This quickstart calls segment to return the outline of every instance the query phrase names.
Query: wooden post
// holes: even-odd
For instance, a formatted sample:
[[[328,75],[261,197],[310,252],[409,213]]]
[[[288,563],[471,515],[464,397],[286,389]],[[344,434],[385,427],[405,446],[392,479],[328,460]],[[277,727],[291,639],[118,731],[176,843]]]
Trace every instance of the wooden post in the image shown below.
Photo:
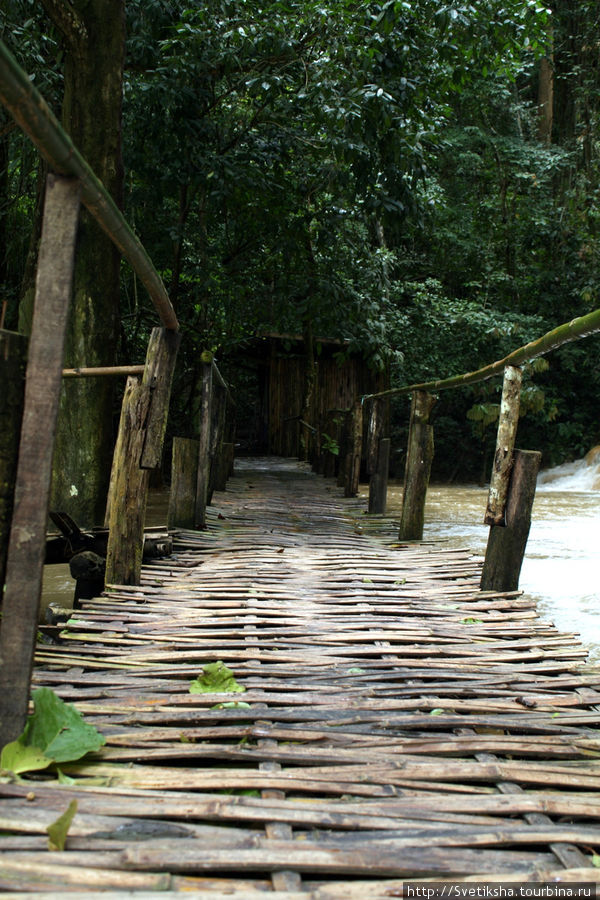
[[[423,535],[425,502],[434,452],[433,426],[428,421],[437,398],[425,391],[414,391],[412,398],[409,433],[405,471],[402,509],[399,540],[421,540]]]
[[[484,519],[484,523],[488,525],[504,525],[505,509],[513,457],[513,451],[519,419],[520,394],[522,379],[522,369],[512,366],[507,366],[504,371],[504,378],[497,436],[497,441],[490,483],[487,507]]]
[[[480,585],[482,591],[512,591],[518,589],[519,578],[531,522],[531,511],[535,495],[536,482],[541,460],[541,453],[536,451],[515,450],[506,506],[505,526],[492,525],[490,531]]]
[[[152,392],[144,445],[140,464],[143,469],[154,469],[159,467],[161,463],[163,446],[167,423],[173,378],[178,349],[181,341],[181,334],[164,328],[154,328],[149,341],[142,383],[148,386]]]
[[[213,366],[213,375],[211,406],[211,426],[209,450],[209,479],[207,497],[207,504],[211,503],[213,494],[219,477],[220,457],[224,431],[227,393],[225,388],[216,377],[215,366]]]
[[[140,466],[146,434],[145,428],[151,401],[151,388],[133,376],[127,380],[122,406],[118,435],[113,458],[107,515],[108,538],[106,568],[106,584],[136,585],[140,583],[144,535],[144,524],[150,471]]]
[[[349,498],[358,494],[360,478],[360,468],[362,453],[363,413],[362,400],[358,399],[353,405],[350,418],[349,435],[349,444],[346,457],[345,478],[345,486],[344,495]]]
[[[78,180],[49,175],[47,179],[44,214],[36,280],[34,312],[29,346],[24,406],[15,490],[15,498],[6,569],[6,581],[0,635],[0,746],[17,738],[23,730],[27,717],[30,682],[37,629],[45,549],[52,461],[62,374],[64,341],[71,294],[75,243],[79,209],[80,187]]]
[[[186,528],[193,529],[195,525],[196,496],[198,461],[198,439],[179,438],[173,440],[171,489],[169,497],[168,520],[169,528]]]
[[[0,605],[1,605],[5,574],[17,468],[19,441],[23,411],[27,349],[27,338],[23,335],[3,330],[0,333],[0,383],[2,387],[0,394]]]
[[[370,477],[378,470],[379,442],[382,437],[384,424],[384,401],[380,399],[373,399],[370,403],[370,410],[367,443],[367,473]]]
[[[371,474],[369,486],[369,501],[368,512],[371,514],[385,514],[386,508],[389,464],[391,444],[390,438],[383,438],[379,441],[376,471]]]
[[[107,550],[106,582],[112,584],[140,584],[144,537],[144,523],[149,481],[148,471],[160,465],[169,407],[171,389],[180,335],[163,328],[154,328],[150,337],[142,381],[132,376],[128,379],[123,400],[119,430],[113,458],[107,504],[105,523],[109,531]]]
[[[348,452],[351,415],[351,410],[342,412],[343,418],[340,431],[339,448],[339,464],[337,482],[337,487],[343,487],[346,482],[346,467]]]
[[[210,468],[211,409],[212,389],[212,354],[206,350],[202,355],[202,380],[200,404],[200,417],[197,480],[195,511],[195,527],[202,529],[206,527],[206,507],[208,495]]]

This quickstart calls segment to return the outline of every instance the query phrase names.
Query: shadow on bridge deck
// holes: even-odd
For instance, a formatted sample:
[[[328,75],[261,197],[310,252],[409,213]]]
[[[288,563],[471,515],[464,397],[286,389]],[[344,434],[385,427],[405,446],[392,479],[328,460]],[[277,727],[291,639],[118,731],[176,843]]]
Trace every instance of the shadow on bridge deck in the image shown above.
[[[145,566],[141,588],[114,587],[72,615],[59,646],[38,648],[35,686],[49,686],[72,703],[107,737],[106,747],[80,764],[63,766],[68,785],[46,775],[43,780],[1,783],[0,887],[5,891],[116,897],[135,892],[192,892],[213,897],[354,898],[401,896],[409,880],[596,880],[591,853],[600,846],[599,791],[598,675],[582,667],[585,654],[572,635],[560,635],[522,596],[478,594],[478,566],[468,551],[449,551],[441,544],[397,545],[392,521],[368,516],[336,487],[293,460],[239,460],[227,492],[215,495],[207,531],[180,533],[173,558]],[[207,664],[219,659],[231,669],[245,694],[190,694],[189,686]],[[45,831],[73,798],[79,803],[64,852],[49,853]]]

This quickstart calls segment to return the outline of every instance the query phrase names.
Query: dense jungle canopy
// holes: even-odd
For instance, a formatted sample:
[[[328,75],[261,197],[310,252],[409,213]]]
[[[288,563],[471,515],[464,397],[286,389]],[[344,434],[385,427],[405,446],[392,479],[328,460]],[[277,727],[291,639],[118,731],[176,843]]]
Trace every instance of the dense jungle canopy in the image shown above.
[[[596,0],[479,0],[475,3],[404,0],[381,2],[293,0],[215,0],[200,4],[160,0],[2,0],[1,35],[125,212],[165,280],[184,332],[171,426],[179,434],[189,433],[201,349],[216,349],[235,393],[244,398],[252,380],[242,367],[226,363],[254,335],[266,332],[304,335],[308,354],[318,354],[318,337],[344,339],[344,352],[361,351],[375,369],[388,369],[394,386],[472,370],[600,304],[599,235],[600,11]],[[145,294],[91,221],[83,217],[66,365],[142,362],[150,328],[157,322]],[[580,455],[600,440],[598,412],[600,344],[595,336],[556,352],[527,368],[518,445],[543,451],[545,465]],[[7,327],[27,330],[44,169],[36,152],[0,107],[0,271]],[[57,451],[69,476],[54,491],[68,493],[78,470],[90,475],[78,489],[80,517],[98,520],[103,501],[116,398],[106,382],[71,385],[64,399]],[[496,380],[443,394],[436,408],[436,477],[478,479],[491,461],[501,384]],[[399,399],[392,412],[393,445],[403,447],[407,401]]]

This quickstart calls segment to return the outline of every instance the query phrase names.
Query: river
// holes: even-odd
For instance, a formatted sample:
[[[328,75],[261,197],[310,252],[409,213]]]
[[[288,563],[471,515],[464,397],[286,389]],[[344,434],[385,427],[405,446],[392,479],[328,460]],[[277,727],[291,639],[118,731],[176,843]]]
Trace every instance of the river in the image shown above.
[[[554,622],[561,631],[576,632],[589,652],[591,661],[600,662],[600,581],[598,567],[598,539],[600,535],[600,448],[595,448],[585,459],[542,472],[539,477],[527,550],[521,574],[520,589],[536,600],[542,616]],[[425,538],[441,539],[452,547],[468,547],[477,555],[484,555],[489,529],[482,524],[487,498],[487,489],[473,485],[432,485],[429,490],[426,508]],[[67,565],[45,567],[43,605],[51,601],[71,606],[74,585]],[[159,525],[166,521],[167,491],[151,492],[146,524]],[[400,515],[401,487],[391,483],[388,494],[388,515]]]

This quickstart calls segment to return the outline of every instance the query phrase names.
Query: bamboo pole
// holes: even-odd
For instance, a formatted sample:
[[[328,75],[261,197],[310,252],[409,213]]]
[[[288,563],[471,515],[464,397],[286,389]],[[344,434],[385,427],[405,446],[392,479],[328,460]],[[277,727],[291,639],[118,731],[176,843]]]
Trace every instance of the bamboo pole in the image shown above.
[[[514,447],[519,418],[520,395],[522,380],[522,371],[519,367],[507,366],[504,373],[504,379],[499,418],[496,448],[490,482],[487,506],[483,524],[492,525],[503,525],[505,520],[505,509],[512,465]]]
[[[23,415],[15,490],[15,502],[8,551],[2,621],[0,629],[0,746],[17,738],[23,730],[26,721],[44,563],[52,461],[58,411],[64,344],[71,295],[76,235],[80,201],[80,185],[76,180],[49,175],[47,179],[42,235],[37,270],[33,321],[29,346]]]
[[[98,367],[87,367],[65,368],[62,371],[62,378],[108,376],[123,376],[142,375],[145,370],[145,365],[130,365],[128,366]]]
[[[53,170],[59,174],[79,179],[81,186],[81,199],[87,209],[129,262],[148,291],[151,300],[164,326],[171,330],[178,330],[178,321],[164,285],[144,247],[129,226],[110,195],[76,148],[26,74],[19,66],[4,44],[0,40],[0,99],[15,121],[29,137]]]

